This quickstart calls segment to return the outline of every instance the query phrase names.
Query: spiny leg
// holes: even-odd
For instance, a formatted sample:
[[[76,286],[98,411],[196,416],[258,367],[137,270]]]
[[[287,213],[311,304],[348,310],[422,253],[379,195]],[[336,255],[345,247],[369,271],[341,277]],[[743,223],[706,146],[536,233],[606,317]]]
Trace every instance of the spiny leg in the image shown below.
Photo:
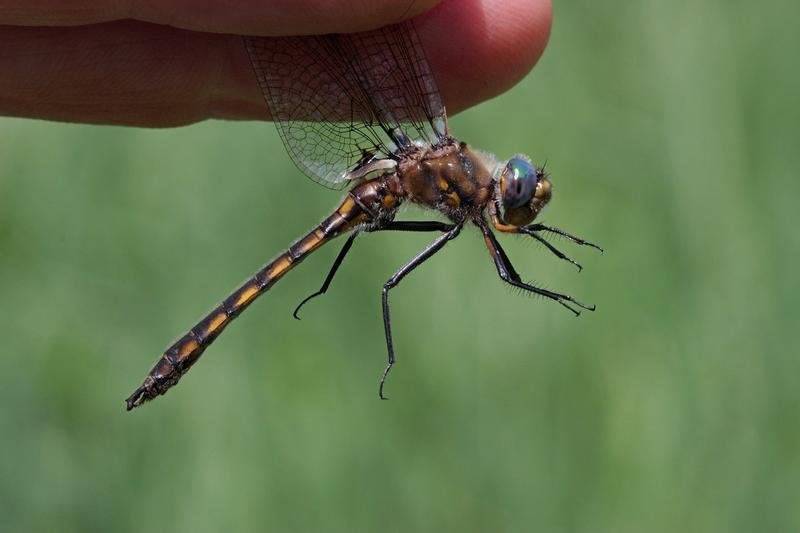
[[[595,311],[595,306],[589,306],[580,302],[568,295],[558,293],[544,289],[522,282],[496,238],[484,219],[479,219],[476,223],[480,228],[484,236],[485,242],[494,261],[500,278],[507,283],[513,286],[532,293],[540,295],[557,302],[561,305],[569,310],[577,316],[580,315],[580,311],[574,308],[571,304],[577,307],[591,311]]]
[[[384,226],[366,231],[370,232],[383,231],[431,232],[436,231],[446,232],[452,229],[453,225],[435,221],[392,221]],[[359,232],[355,231],[347,240],[340,251],[335,260],[320,289],[307,297],[300,302],[292,314],[295,319],[300,320],[298,313],[302,306],[312,299],[326,293],[336,273],[350,249]]]
[[[440,236],[432,243],[394,274],[384,285],[382,292],[382,301],[383,317],[387,347],[388,355],[388,363],[381,378],[379,388],[379,398],[386,399],[383,393],[385,382],[389,372],[395,361],[390,321],[390,316],[388,298],[389,290],[397,286],[402,279],[409,273],[419,266],[443,248],[448,241],[458,236],[463,225],[453,225],[451,229],[444,234]]]
[[[578,263],[563,253],[534,231],[530,230],[526,227],[520,227],[520,232],[530,236],[542,244],[552,253],[557,257],[574,265],[581,271],[583,267]]]
[[[489,210],[493,225],[497,230],[507,233],[522,233],[532,237],[541,243],[552,253],[560,259],[570,262],[582,271],[582,266],[563,253],[537,233],[544,232],[554,233],[568,239],[576,244],[593,247],[603,253],[603,249],[596,245],[558,228],[548,226],[538,223],[520,227],[506,224],[499,216],[500,207],[498,202],[494,202],[489,205]],[[506,262],[509,267],[511,262],[508,262],[506,256]]]
[[[556,234],[568,239],[572,242],[584,246],[588,246],[596,249],[603,253],[604,251],[602,248],[592,243],[571,234],[558,228],[545,225],[543,224],[537,223],[535,224],[531,224],[520,229],[525,229],[527,234],[542,232],[542,231]]]

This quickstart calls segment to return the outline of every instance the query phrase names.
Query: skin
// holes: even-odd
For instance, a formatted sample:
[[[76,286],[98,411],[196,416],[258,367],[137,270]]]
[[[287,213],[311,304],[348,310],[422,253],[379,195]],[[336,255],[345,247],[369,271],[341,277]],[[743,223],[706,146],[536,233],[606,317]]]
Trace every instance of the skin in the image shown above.
[[[235,2],[228,0],[0,0],[0,115],[86,123],[165,127],[187,124],[206,119],[270,119],[241,41],[236,35],[247,34],[269,36],[359,31],[378,27],[423,14],[415,22],[450,115],[503,92],[520,80],[535,65],[548,40],[552,17],[550,0],[246,0]]]

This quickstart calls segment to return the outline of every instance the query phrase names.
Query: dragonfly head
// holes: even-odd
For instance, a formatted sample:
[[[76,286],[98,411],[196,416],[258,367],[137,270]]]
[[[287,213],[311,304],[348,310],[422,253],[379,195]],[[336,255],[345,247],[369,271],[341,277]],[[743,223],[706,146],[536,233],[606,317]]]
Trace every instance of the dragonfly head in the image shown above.
[[[550,200],[552,193],[552,186],[544,171],[544,167],[535,168],[526,156],[515,156],[510,159],[500,171],[499,184],[499,195],[503,210],[503,218],[506,223],[521,226],[531,223]]]

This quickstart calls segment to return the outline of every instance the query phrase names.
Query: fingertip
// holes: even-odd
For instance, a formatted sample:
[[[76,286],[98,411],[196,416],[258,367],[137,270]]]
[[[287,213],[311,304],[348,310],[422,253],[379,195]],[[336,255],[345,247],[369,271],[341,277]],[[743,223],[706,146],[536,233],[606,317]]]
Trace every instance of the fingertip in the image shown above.
[[[504,92],[525,76],[537,62],[546,47],[552,23],[552,9],[550,0],[444,0],[431,10],[413,20],[448,111],[451,115]],[[265,105],[252,78],[252,70],[243,48],[237,40],[231,48],[231,60],[227,74],[223,77],[233,89],[219,92],[226,96],[224,101],[215,103],[213,116],[235,118],[265,118]],[[239,99],[231,99],[232,94],[240,95]]]
[[[445,0],[425,15],[416,19],[416,25],[447,107],[451,114],[469,107],[503,92],[521,80],[534,66],[542,54],[549,38],[552,21],[552,6],[550,0]]]

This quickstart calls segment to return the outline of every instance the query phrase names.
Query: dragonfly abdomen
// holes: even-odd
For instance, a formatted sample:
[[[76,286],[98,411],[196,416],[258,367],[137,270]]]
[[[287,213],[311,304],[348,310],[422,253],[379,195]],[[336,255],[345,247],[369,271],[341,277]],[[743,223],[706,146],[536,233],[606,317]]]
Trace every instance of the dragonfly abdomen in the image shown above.
[[[327,242],[360,224],[368,223],[374,218],[375,208],[382,213],[381,196],[375,194],[376,184],[366,182],[356,187],[347,195],[338,209],[283,253],[261,269],[201,320],[182,337],[167,349],[150,371],[142,384],[126,401],[128,411],[164,393],[177,383],[227,325],[259,296],[271,288],[280,278],[314,251]]]

